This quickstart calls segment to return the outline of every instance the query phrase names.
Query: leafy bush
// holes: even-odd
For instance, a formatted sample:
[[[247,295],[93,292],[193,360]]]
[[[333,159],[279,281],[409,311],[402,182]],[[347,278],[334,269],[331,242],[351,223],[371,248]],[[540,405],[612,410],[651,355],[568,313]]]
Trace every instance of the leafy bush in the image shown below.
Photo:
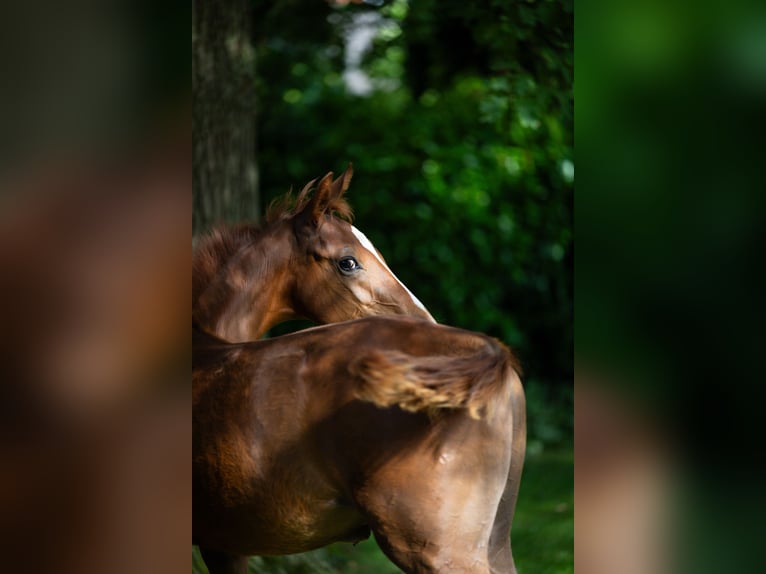
[[[334,11],[326,23],[299,37],[285,20],[266,33],[259,47],[259,149],[263,202],[330,170],[340,171],[352,160],[356,174],[349,193],[359,224],[403,281],[416,293],[439,321],[493,335],[510,345],[521,359],[527,377],[540,389],[530,388],[530,410],[547,421],[530,423],[530,435],[545,443],[561,441],[571,426],[570,390],[573,370],[572,289],[573,240],[572,231],[574,169],[572,143],[572,40],[571,2],[522,3],[394,0],[383,8],[376,39],[359,66],[371,79],[373,90],[361,95],[350,94],[341,78],[345,67],[343,35],[363,10]],[[556,408],[569,409],[561,417],[549,412]]]

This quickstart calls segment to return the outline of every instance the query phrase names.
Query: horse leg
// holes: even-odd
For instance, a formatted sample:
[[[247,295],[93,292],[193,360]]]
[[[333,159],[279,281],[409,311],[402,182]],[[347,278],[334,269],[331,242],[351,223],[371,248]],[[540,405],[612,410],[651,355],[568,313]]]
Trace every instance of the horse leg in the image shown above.
[[[228,554],[220,551],[205,549],[200,546],[200,552],[210,574],[247,574],[248,570],[248,557],[244,556]]]
[[[492,574],[517,574],[513,558],[510,538],[512,522],[518,495],[526,448],[526,421],[525,398],[522,385],[518,377],[514,375],[511,391],[511,403],[513,422],[513,432],[511,448],[511,458],[507,481],[497,512],[490,539],[489,559]]]
[[[406,574],[492,574],[489,561],[489,543],[495,514],[507,476],[507,464],[502,469],[492,460],[487,467],[480,462],[474,465],[462,466],[457,456],[451,461],[445,459],[438,467],[424,468],[424,457],[414,461],[418,465],[408,465],[408,469],[396,466],[397,476],[386,476],[386,480],[367,485],[367,490],[359,500],[361,508],[368,518],[370,526],[383,552]]]
[[[512,523],[518,491],[518,486],[524,458],[515,456],[515,450],[510,469],[507,486],[500,503],[490,539],[490,561],[492,574],[517,574],[513,557],[510,537]]]

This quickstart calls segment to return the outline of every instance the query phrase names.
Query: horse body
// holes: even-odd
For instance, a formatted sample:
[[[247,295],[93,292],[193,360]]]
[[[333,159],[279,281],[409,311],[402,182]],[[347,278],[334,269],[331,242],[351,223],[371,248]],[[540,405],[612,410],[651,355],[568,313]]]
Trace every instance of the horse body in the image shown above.
[[[359,541],[373,531],[382,549],[404,572],[513,572],[511,567],[490,565],[509,543],[496,537],[496,516],[508,479],[514,439],[515,416],[521,387],[514,360],[506,348],[486,336],[412,319],[375,317],[316,328],[279,338],[232,346],[200,333],[195,335],[193,381],[194,535],[212,572],[246,572],[235,556],[295,553],[340,541]],[[231,558],[220,570],[210,565],[225,555]]]

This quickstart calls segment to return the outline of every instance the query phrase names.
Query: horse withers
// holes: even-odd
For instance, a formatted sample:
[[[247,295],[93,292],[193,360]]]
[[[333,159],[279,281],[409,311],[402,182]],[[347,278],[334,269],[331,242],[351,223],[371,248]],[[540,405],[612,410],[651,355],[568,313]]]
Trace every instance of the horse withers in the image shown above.
[[[194,331],[193,376],[193,535],[212,574],[245,574],[248,555],[278,555],[305,551],[337,541],[360,541],[372,532],[386,555],[406,573],[440,573],[507,574],[515,572],[509,543],[510,521],[518,484],[525,438],[524,396],[515,359],[503,345],[486,336],[410,318],[372,317],[360,320],[313,328],[286,336],[243,344],[229,344],[200,331]]]
[[[215,230],[199,241],[194,252],[192,270],[192,318],[204,330],[230,342],[243,342],[257,339],[273,326],[288,319],[305,318],[320,323],[331,323],[373,315],[407,315],[434,321],[423,305],[392,272],[381,255],[365,235],[351,224],[352,211],[344,196],[353,173],[350,165],[335,181],[331,171],[313,188],[316,179],[305,186],[296,199],[286,196],[273,203],[262,226],[243,225]]]

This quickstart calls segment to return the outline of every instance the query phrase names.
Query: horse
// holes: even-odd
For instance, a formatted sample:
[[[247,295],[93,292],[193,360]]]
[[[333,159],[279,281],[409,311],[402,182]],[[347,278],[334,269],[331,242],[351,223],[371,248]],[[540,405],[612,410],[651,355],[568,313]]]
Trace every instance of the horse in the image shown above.
[[[409,317],[376,316],[313,328],[276,338],[232,344],[193,326],[193,543],[198,544],[211,574],[245,574],[248,555],[278,555],[306,551],[338,541],[359,542],[373,533],[384,553],[407,574],[436,573],[508,574],[516,572],[509,543],[510,525],[523,460],[526,429],[524,399],[518,362],[506,347],[490,337]]]
[[[270,208],[264,227],[243,226],[217,230],[201,241],[195,251],[193,266],[193,320],[220,337],[235,341],[253,340],[279,321],[301,316],[320,322],[332,322],[366,315],[394,313],[414,315],[433,321],[432,317],[412,293],[397,280],[378,252],[361,232],[350,224],[351,210],[344,198],[352,173],[351,166],[334,182],[330,172],[321,180],[313,196],[309,197],[313,181],[306,185],[294,202],[287,196]],[[498,515],[493,535],[498,541],[494,546],[507,546],[523,456],[523,440],[517,449],[503,502],[506,511]],[[357,273],[352,275],[343,267],[350,264]],[[523,406],[514,420],[523,420]],[[308,282],[298,278],[302,274],[314,279]],[[516,437],[523,436],[524,428],[517,428]],[[508,554],[501,551],[497,560]],[[367,272],[360,277],[361,267]]]
[[[199,241],[194,251],[192,270],[192,318],[201,328],[230,342],[255,341],[274,325],[290,319],[305,318],[321,324],[337,322],[371,315],[392,314],[416,316],[434,322],[433,318],[424,306],[394,274],[368,238],[352,224],[352,211],[344,196],[353,174],[351,165],[334,182],[332,171],[324,176],[313,191],[314,180],[305,185],[295,200],[288,194],[271,204],[263,226],[246,224],[215,229]]]

